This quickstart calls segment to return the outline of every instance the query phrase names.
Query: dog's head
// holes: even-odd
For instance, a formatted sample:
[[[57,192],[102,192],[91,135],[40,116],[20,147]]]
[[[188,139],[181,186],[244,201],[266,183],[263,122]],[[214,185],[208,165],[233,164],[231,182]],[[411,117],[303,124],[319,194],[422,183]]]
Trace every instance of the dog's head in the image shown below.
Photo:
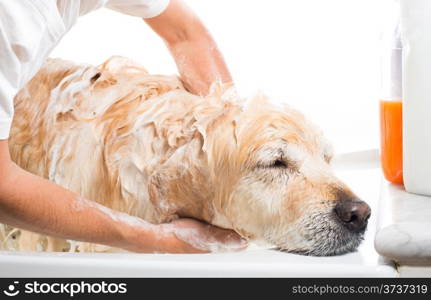
[[[289,108],[277,108],[269,104],[263,96],[259,96],[240,111],[234,112],[233,119],[226,117],[228,121],[213,127],[213,134],[207,134],[204,147],[208,154],[208,167],[212,173],[213,181],[217,188],[214,200],[214,216],[211,222],[220,226],[232,228],[241,234],[251,239],[264,240],[286,251],[316,256],[341,254],[355,250],[361,241],[370,215],[370,208],[366,203],[358,199],[331,171],[330,162],[332,156],[331,148],[317,128],[311,124],[298,112]]]

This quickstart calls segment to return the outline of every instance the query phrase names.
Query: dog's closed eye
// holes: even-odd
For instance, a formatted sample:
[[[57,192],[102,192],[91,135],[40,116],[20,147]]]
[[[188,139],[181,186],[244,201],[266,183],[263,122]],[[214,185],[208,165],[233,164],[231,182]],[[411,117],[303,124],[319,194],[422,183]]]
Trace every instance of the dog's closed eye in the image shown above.
[[[287,168],[288,166],[287,162],[284,161],[280,159],[275,160],[272,164],[271,167],[278,168]]]
[[[259,164],[258,167],[260,168],[267,169],[265,168],[282,169],[288,169],[290,166],[290,164],[284,160],[280,158],[269,162]]]
[[[297,170],[297,163],[295,160],[291,160],[286,154],[284,148],[265,148],[258,152],[257,160],[257,164],[255,166],[259,169],[271,169],[283,171],[287,170],[292,172]]]

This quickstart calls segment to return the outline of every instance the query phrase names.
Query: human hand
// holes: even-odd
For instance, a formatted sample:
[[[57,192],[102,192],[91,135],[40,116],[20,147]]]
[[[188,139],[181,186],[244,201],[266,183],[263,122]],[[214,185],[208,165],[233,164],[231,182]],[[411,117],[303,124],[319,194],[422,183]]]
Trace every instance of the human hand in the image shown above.
[[[231,230],[224,229],[192,219],[185,218],[181,219],[178,219],[168,224],[161,225],[165,231],[170,233],[165,245],[167,252],[176,253],[203,253],[229,251],[240,251],[245,249],[248,245],[247,241],[239,236],[237,233]]]
[[[221,228],[192,219],[185,218],[175,220],[170,223],[155,225],[151,225],[151,238],[149,238],[147,225],[144,232],[139,232],[139,227],[135,227],[138,231],[134,233],[132,237],[128,239],[132,245],[124,248],[136,252],[151,252],[174,253],[203,253],[227,251],[240,251],[245,249],[248,245],[247,241],[242,238],[234,231]]]

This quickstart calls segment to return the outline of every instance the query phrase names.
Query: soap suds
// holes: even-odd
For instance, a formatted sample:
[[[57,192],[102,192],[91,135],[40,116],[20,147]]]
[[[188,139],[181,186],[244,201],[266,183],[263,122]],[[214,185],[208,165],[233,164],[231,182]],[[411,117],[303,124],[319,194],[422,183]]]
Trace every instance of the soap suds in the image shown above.
[[[96,202],[90,201],[85,199],[81,197],[79,197],[74,201],[73,208],[76,211],[81,211],[89,208],[93,208],[102,213],[111,219],[116,222],[124,223],[130,226],[135,227],[139,227],[145,229],[151,229],[154,225],[141,219],[137,217],[132,216],[125,213],[113,210]]]
[[[139,227],[143,229],[156,231],[160,238],[161,239],[172,234],[177,238],[183,241],[193,247],[199,250],[213,252],[223,252],[239,250],[246,247],[247,243],[246,241],[242,239],[237,242],[234,241],[234,233],[231,233],[227,236],[225,238],[228,242],[223,243],[218,241],[209,231],[211,225],[208,225],[205,233],[196,228],[179,228],[173,224],[164,224],[164,226],[158,226],[122,212],[115,211],[108,208],[95,202],[87,200],[81,197],[77,197],[73,204],[73,209],[76,211],[82,211],[91,208],[95,209],[116,222],[123,223],[133,227]]]

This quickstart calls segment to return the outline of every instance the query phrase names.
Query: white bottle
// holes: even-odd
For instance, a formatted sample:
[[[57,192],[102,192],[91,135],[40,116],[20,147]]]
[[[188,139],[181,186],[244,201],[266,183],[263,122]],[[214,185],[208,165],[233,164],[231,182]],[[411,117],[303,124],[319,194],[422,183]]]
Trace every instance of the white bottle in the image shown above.
[[[431,0],[400,0],[401,24],[401,32],[404,49],[403,54],[403,162],[404,185],[407,191],[413,193],[427,195],[431,195]]]

